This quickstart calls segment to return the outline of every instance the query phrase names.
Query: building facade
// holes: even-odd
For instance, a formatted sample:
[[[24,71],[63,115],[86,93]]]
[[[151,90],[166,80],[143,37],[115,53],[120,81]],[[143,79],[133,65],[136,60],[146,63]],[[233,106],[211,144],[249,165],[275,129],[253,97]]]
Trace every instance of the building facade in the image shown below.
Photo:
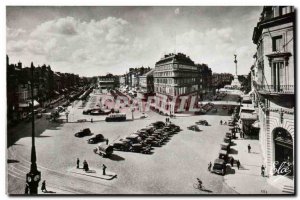
[[[32,62],[31,65],[34,67],[33,76],[34,83],[33,88],[35,105],[39,105],[42,107],[47,107],[52,101],[60,97],[67,97],[70,92],[74,90],[78,87],[88,84],[87,79],[71,73],[65,73],[53,72],[50,66],[43,65],[35,67]],[[29,103],[28,103],[31,99],[31,87],[30,82],[32,78],[31,71],[30,67],[24,67],[20,61],[16,64],[10,64],[8,54],[7,56],[6,73],[7,79],[7,116],[8,124],[11,122],[20,120],[24,118],[29,112]]]
[[[269,176],[275,176],[286,175],[293,179],[294,169],[293,165],[294,161],[295,138],[294,133],[295,97],[294,89],[295,65],[295,45],[294,41],[295,35],[295,17],[294,8],[290,6],[265,6],[261,14],[259,21],[254,29],[252,41],[257,45],[257,51],[255,55],[255,62],[251,69],[251,75],[252,85],[254,90],[252,95],[255,106],[256,104],[259,119],[258,123],[260,129],[259,134],[259,138],[266,167],[267,172]],[[290,173],[286,174],[276,171],[280,165],[288,166]]]
[[[183,96],[187,96],[188,98],[184,104],[184,108],[188,109],[190,105],[193,95],[196,99],[194,103],[198,104],[199,91],[201,88],[201,84],[200,69],[196,65],[189,57],[181,53],[177,54],[170,54],[166,55],[155,64],[155,70],[153,75],[154,79],[154,91],[156,95],[155,108],[161,112],[167,114],[172,114],[177,112],[181,102],[180,97]]]
[[[98,84],[100,89],[108,89],[106,90],[114,89],[119,86],[119,77],[117,76],[115,76],[111,74],[108,74],[104,76],[98,76]]]
[[[137,97],[141,99],[147,99],[148,96],[150,96],[154,95],[154,79],[153,77],[154,69],[151,70],[143,75],[139,77],[139,90],[137,94]]]

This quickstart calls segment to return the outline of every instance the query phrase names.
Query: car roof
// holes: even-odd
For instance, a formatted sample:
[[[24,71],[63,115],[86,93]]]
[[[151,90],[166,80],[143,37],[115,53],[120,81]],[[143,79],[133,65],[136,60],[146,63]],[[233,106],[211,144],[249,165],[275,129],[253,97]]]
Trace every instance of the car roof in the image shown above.
[[[224,164],[226,162],[222,159],[215,159],[214,164]]]

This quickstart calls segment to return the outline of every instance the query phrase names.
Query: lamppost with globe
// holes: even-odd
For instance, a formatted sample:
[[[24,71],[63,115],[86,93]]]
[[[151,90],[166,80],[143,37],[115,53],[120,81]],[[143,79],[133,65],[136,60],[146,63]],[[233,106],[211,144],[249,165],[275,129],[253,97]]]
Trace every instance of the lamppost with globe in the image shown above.
[[[32,127],[32,140],[31,159],[31,163],[30,172],[26,174],[26,183],[28,184],[29,190],[29,194],[38,194],[38,184],[41,179],[41,172],[37,170],[36,158],[35,139],[35,132],[34,113],[34,97],[33,99],[34,94],[33,90],[34,84],[34,67],[32,62],[31,65],[31,79],[30,83],[31,89],[31,107]]]

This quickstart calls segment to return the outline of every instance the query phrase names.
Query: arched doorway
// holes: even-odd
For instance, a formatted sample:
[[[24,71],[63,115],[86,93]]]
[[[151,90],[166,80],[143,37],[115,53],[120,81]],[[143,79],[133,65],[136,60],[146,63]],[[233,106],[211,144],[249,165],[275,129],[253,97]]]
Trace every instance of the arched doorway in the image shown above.
[[[285,175],[292,176],[293,174],[293,139],[291,135],[286,129],[278,127],[273,130],[273,135],[275,151],[275,161],[274,159],[275,166],[277,170],[275,172],[276,175]],[[278,169],[288,168],[290,172],[288,173],[284,170],[280,170]]]

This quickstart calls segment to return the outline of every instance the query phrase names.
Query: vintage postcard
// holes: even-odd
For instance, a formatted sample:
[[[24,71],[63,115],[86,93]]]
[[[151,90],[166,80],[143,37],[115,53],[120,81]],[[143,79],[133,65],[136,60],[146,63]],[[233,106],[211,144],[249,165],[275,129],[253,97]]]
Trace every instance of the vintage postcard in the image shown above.
[[[6,6],[6,70],[7,130],[6,183],[8,195],[210,195],[295,195],[295,83],[296,51],[295,6],[86,6]]]

